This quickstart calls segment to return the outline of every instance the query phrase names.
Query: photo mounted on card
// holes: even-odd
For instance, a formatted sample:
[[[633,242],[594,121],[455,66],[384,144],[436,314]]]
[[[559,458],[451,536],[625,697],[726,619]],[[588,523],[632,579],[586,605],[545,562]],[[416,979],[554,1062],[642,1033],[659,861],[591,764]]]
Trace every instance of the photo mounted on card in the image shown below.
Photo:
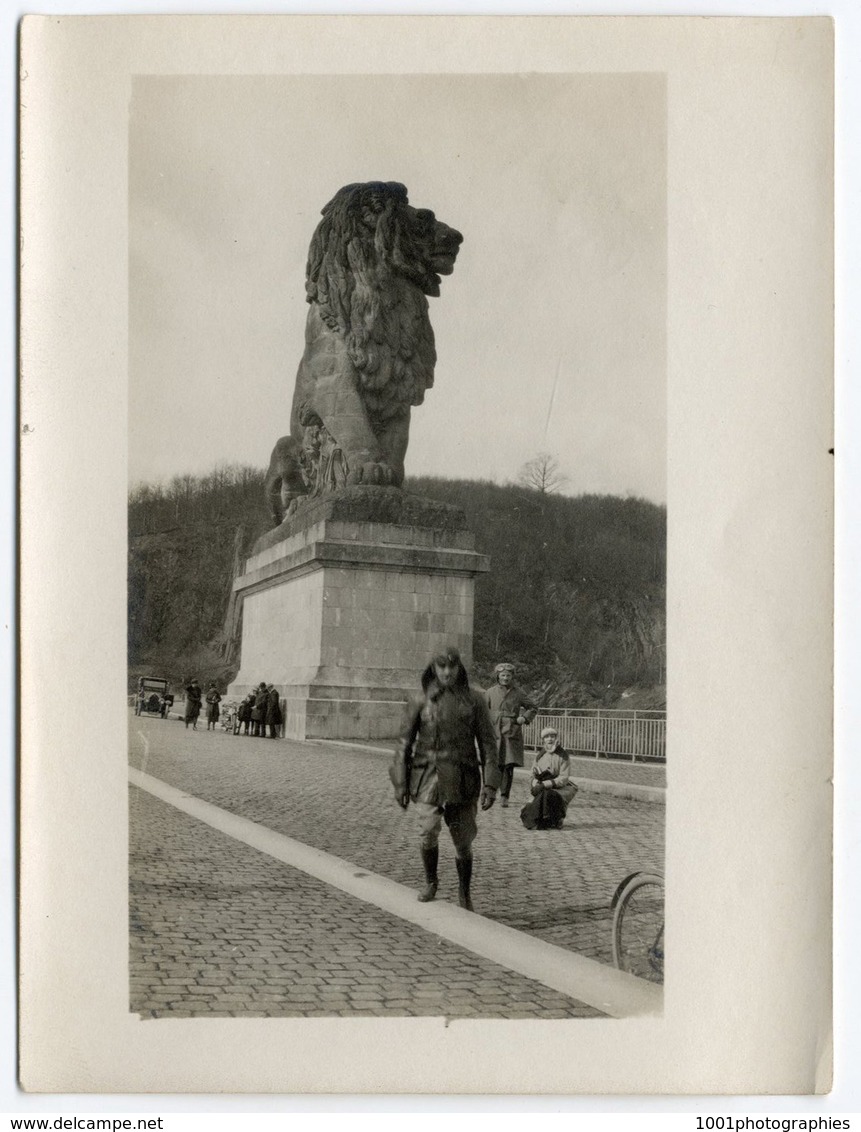
[[[22,1082],[29,1091],[359,1093],[821,1093],[830,1084],[830,719],[832,248],[832,26],[826,19],[167,17],[25,19],[21,44],[28,92],[22,115],[22,607]],[[60,479],[73,507],[51,505]]]

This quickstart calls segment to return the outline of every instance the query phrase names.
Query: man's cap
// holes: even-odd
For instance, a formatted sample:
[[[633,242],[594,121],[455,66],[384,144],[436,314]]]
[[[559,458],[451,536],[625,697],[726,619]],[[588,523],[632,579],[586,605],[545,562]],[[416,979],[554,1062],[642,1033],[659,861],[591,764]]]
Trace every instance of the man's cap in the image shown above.
[[[508,662],[504,662],[496,665],[494,671],[496,675],[506,671],[513,674],[515,670],[514,665]]]
[[[541,732],[541,739],[548,737],[553,736],[558,736],[558,730],[552,727],[545,727]]]
[[[457,648],[451,646],[443,649],[434,655],[432,662],[438,665],[462,664],[461,656]]]

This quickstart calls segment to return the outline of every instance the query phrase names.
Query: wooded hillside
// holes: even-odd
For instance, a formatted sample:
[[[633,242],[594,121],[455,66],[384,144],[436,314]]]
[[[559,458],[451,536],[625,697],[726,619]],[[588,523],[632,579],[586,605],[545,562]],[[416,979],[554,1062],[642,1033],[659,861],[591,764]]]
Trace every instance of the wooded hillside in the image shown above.
[[[569,497],[491,482],[414,478],[405,483],[406,490],[457,505],[465,511],[479,551],[491,557],[491,573],[477,578],[473,678],[485,685],[497,660],[508,659],[518,666],[518,680],[547,706],[614,705],[624,692],[636,691],[623,706],[664,707],[666,509],[640,499],[605,496]],[[263,504],[263,472],[245,467],[223,467],[204,477],[176,477],[167,487],[142,485],[131,491],[129,505],[129,682],[141,674],[164,675],[179,685],[192,676],[227,684],[237,667],[224,626],[233,576],[269,522]]]

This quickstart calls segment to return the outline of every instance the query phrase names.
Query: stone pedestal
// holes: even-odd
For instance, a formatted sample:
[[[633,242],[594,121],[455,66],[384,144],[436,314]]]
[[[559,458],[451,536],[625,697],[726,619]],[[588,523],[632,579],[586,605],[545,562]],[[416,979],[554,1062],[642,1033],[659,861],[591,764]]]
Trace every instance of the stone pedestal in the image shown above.
[[[471,660],[474,577],[489,568],[488,559],[474,551],[474,539],[458,509],[385,488],[352,488],[340,495],[306,505],[300,515],[260,539],[233,589],[242,600],[241,668],[228,693],[233,699],[247,694],[263,680],[274,684],[286,701],[285,735],[295,738],[389,739],[398,733],[407,696],[419,689],[419,674],[431,656],[445,645],[458,646],[466,664]]]

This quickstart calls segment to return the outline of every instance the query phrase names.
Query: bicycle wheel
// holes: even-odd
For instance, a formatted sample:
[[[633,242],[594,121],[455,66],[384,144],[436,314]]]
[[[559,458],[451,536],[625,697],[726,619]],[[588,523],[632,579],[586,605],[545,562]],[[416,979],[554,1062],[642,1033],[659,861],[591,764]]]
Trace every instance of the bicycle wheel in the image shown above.
[[[613,916],[613,959],[617,968],[653,982],[663,983],[664,973],[664,882],[658,874],[637,873],[628,880],[618,897]]]

